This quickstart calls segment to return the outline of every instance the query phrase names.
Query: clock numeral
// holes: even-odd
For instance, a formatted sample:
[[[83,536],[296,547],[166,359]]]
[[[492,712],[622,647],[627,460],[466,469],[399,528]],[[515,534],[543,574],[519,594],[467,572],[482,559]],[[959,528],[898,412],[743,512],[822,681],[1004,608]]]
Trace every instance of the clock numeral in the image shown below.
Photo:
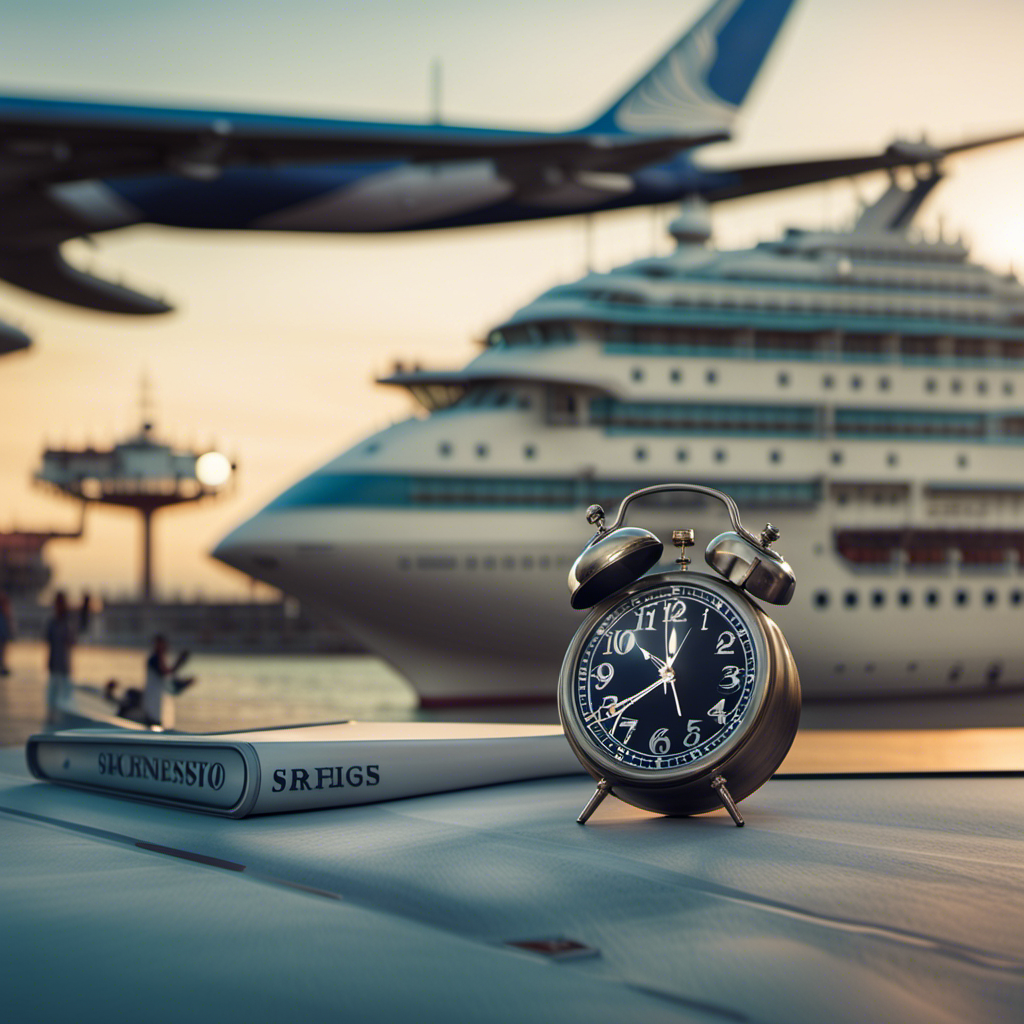
[[[652,753],[658,755],[663,755],[669,753],[671,749],[671,742],[668,737],[668,732],[667,728],[660,728],[653,733],[649,742],[649,748]]]
[[[622,739],[623,743],[628,744],[633,733],[638,724],[638,720],[625,718],[622,718],[620,713],[612,727],[611,732],[620,725],[625,725],[627,729],[625,735]]]
[[[725,724],[728,716],[724,708],[725,700],[723,697],[707,711],[708,716],[714,718],[721,724]]]
[[[701,631],[707,631],[707,619],[710,609],[706,608],[703,613]]]
[[[594,674],[599,682],[594,685],[594,689],[600,691],[604,689],[611,681],[614,675],[614,666],[608,662],[602,662],[595,667]]]
[[[664,602],[664,622],[677,622],[686,621],[686,602],[677,599]]]
[[[691,748],[700,742],[700,720],[690,719],[687,724],[687,732],[683,740],[684,747]]]
[[[740,667],[735,665],[727,665],[723,667],[723,677],[718,684],[718,692],[729,693],[735,692],[740,687]]]
[[[647,607],[637,608],[638,620],[636,628],[638,630],[650,631],[655,629],[655,620],[657,609],[655,605]]]
[[[605,648],[603,652],[606,656],[615,653],[622,655],[629,653],[635,645],[636,641],[634,633],[629,630],[616,630],[607,632],[605,639]]]
[[[722,631],[717,640],[715,655],[726,655],[734,653],[732,648],[736,640],[736,636],[732,631]]]

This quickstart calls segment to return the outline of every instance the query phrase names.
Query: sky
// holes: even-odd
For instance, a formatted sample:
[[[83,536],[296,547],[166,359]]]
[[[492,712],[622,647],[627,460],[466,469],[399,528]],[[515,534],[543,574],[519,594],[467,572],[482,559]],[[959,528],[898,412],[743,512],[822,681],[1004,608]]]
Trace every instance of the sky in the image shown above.
[[[398,359],[439,367],[465,364],[488,329],[545,288],[580,277],[586,267],[585,226],[579,217],[530,224],[381,237],[206,233],[139,227],[68,245],[72,260],[172,299],[177,311],[166,317],[133,319],[70,309],[0,283],[0,318],[18,323],[36,339],[31,351],[0,359],[0,528],[72,528],[76,509],[30,483],[45,444],[108,444],[138,427],[140,378],[150,378],[158,433],[175,442],[220,448],[237,457],[240,472],[232,493],[214,502],[164,513],[157,521],[156,581],[164,594],[227,596],[250,592],[247,580],[207,557],[219,538],[295,480],[376,429],[408,415],[413,407],[401,391],[373,384]],[[430,65],[442,60],[444,120],[554,130],[584,124],[634,80],[706,6],[703,0],[548,0],[323,2],[132,0],[0,0],[5,45],[0,91],[404,120],[428,116]],[[971,134],[1024,128],[1024,4],[1017,0],[799,0],[744,109],[735,141],[702,152],[708,164],[873,152],[899,137],[949,143]],[[926,228],[964,231],[976,259],[1001,270],[1024,267],[1024,142],[957,159],[919,221]],[[788,226],[841,226],[883,183],[879,176],[718,205],[714,214],[716,243],[722,248],[749,245]],[[137,581],[139,528],[129,512],[94,507],[82,541],[53,543],[47,551],[59,583],[69,589],[127,593]],[[672,212],[639,210],[599,216],[594,227],[594,265],[602,270],[670,246],[662,228]]]

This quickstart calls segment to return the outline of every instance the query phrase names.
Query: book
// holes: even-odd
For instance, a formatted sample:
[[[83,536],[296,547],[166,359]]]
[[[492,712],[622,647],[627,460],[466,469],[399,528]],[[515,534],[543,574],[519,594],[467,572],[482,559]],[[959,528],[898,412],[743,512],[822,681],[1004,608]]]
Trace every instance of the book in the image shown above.
[[[458,723],[347,722],[216,734],[143,733],[113,728],[84,728],[32,735],[27,742],[26,759],[34,777],[54,783],[232,817],[362,804],[500,783],[583,772],[559,726]]]

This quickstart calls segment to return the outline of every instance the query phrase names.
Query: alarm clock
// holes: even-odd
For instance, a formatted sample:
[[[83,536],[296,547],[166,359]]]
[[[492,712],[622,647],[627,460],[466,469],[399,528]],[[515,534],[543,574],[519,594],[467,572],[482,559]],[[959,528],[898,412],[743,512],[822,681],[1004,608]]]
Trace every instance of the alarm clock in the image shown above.
[[[586,519],[598,529],[568,572],[572,608],[592,609],[568,646],[558,681],[558,710],[566,737],[584,767],[599,785],[577,820],[583,825],[608,793],[638,807],[676,817],[699,814],[724,806],[738,827],[744,823],[736,804],[761,786],[778,768],[792,744],[800,720],[800,686],[796,663],[779,627],[753,599],[783,606],[792,599],[796,580],[792,569],[772,546],[780,532],[769,523],[757,538],[742,527],[736,502],[722,491],[699,484],[672,483],[643,488],[623,498],[613,525],[605,527],[602,507],[590,506]],[[673,542],[681,548],[677,571],[645,575],[661,558],[664,544],[649,530],[623,525],[627,507],[637,499],[663,491],[688,491],[723,501],[733,528],[709,541],[705,558],[714,575],[687,569],[686,548],[695,543],[692,529],[673,530]]]

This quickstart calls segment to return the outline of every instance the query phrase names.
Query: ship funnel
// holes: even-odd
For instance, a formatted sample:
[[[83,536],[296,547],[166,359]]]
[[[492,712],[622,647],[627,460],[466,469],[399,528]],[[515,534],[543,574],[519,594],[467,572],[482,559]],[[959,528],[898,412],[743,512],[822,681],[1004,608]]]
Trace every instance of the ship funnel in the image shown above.
[[[676,240],[679,246],[706,246],[712,235],[712,227],[709,205],[702,199],[694,197],[682,202],[678,215],[669,224],[668,231]]]

